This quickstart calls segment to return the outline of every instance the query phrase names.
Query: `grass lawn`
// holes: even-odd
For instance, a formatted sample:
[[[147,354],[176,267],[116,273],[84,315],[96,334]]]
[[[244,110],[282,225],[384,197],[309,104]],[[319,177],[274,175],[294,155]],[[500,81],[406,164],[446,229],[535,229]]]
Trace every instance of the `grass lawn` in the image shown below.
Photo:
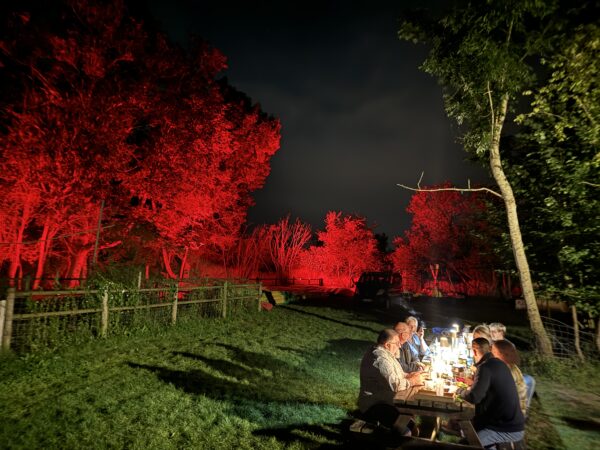
[[[149,449],[188,448],[314,448],[322,446],[344,446],[347,413],[356,408],[359,363],[363,353],[374,340],[378,331],[406,314],[400,307],[384,312],[321,306],[314,304],[294,304],[275,307],[272,312],[250,313],[227,319],[212,319],[125,336],[116,336],[49,353],[17,357],[5,354],[0,361],[0,424],[0,448],[140,448]],[[561,369],[542,367],[538,377],[540,398],[535,400],[527,429],[530,449],[571,448],[597,448],[598,432],[585,428],[599,417],[598,377],[589,381],[586,390],[552,381]],[[585,411],[557,388],[568,387],[572,395],[588,399]]]

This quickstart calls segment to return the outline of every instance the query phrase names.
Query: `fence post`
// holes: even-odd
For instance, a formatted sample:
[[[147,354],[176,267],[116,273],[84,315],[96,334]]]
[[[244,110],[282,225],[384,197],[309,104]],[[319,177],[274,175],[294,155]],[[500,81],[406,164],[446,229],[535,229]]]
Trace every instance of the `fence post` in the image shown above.
[[[171,321],[173,326],[174,324],[175,326],[177,319],[178,299],[178,281],[175,285],[175,291],[173,299],[172,314]]]
[[[101,326],[101,336],[106,338],[108,327],[109,311],[108,296],[108,292],[106,289],[102,294],[102,303]]]
[[[7,289],[7,294],[5,314],[3,331],[2,338],[2,349],[9,350],[10,348],[12,333],[12,327],[14,307],[15,297],[15,287],[11,287]]]
[[[1,301],[0,299],[0,349],[2,346],[2,340],[4,327],[6,311],[6,299],[2,299]]]
[[[142,271],[140,270],[138,274],[137,286],[138,292],[141,288],[142,282]]]
[[[226,319],[227,313],[227,295],[228,283],[229,282],[225,281],[223,286],[222,305],[222,317]]]
[[[258,288],[258,312],[261,312],[261,306],[262,288],[262,283],[259,283]]]

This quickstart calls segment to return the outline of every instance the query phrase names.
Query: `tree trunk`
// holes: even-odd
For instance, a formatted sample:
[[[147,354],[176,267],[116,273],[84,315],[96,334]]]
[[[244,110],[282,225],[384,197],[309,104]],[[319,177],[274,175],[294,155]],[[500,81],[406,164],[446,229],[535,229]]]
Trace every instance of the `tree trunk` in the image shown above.
[[[171,266],[170,260],[171,258],[167,250],[163,247],[162,246],[162,251],[163,261],[165,268],[169,277],[173,279],[177,279],[177,276],[172,269]]]
[[[596,326],[596,345],[599,352],[600,350],[600,318],[599,316]]]
[[[73,264],[69,282],[69,286],[72,288],[79,286],[80,282],[79,278],[83,278],[83,274],[86,274],[87,259],[91,250],[92,249],[80,249],[75,255],[74,262]]]
[[[58,228],[51,226],[51,219],[47,218],[45,222],[41,239],[39,243],[39,253],[35,277],[33,283],[32,290],[36,290],[40,286],[42,277],[43,277],[44,273],[45,262],[50,251],[54,237],[57,234]]]
[[[554,356],[551,342],[542,323],[534,292],[532,280],[522,238],[513,190],[503,170],[500,152],[500,139],[508,105],[509,94],[504,94],[498,109],[498,114],[493,123],[490,151],[490,167],[494,178],[500,190],[505,204],[512,247],[521,282],[531,328],[536,340],[537,346],[541,354],[545,356]]]
[[[184,256],[182,260],[180,270],[179,279],[182,280],[184,279],[185,269],[185,268],[187,261],[188,251],[190,250],[186,246]]]
[[[20,268],[22,272],[21,263],[21,253],[23,244],[24,232],[31,219],[32,201],[31,197],[27,197],[24,204],[21,219],[17,233],[16,239],[14,244],[14,248],[11,253],[10,263],[8,270],[9,286],[13,286],[19,270]]]

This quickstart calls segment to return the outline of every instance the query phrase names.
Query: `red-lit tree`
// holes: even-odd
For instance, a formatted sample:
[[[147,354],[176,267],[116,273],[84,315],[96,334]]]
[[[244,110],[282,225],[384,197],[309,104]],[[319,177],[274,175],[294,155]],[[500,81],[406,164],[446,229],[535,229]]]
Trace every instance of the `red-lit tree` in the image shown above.
[[[396,249],[392,256],[395,270],[401,272],[405,281],[405,289],[416,291],[422,288],[421,279],[425,274],[434,281],[425,289],[432,294],[436,294],[440,288],[439,279],[444,278],[444,291],[466,292],[481,289],[484,284],[488,291],[491,287],[484,275],[491,276],[495,260],[492,249],[492,241],[493,231],[484,216],[486,205],[480,195],[472,192],[464,193],[448,190],[435,192],[420,191],[414,194],[406,210],[413,215],[411,228],[406,232],[404,238],[397,238],[394,242]],[[448,183],[433,188],[448,188],[452,186]]]
[[[234,243],[251,201],[250,192],[262,186],[269,171],[269,160],[279,146],[279,122],[267,116],[223,81],[215,81],[216,74],[225,68],[225,56],[198,41],[189,53],[172,46],[163,36],[147,31],[142,24],[128,17],[122,1],[104,2],[69,0],[59,4],[58,22],[49,27],[43,11],[11,14],[0,38],[0,76],[10,88],[2,95],[0,196],[2,204],[0,257],[10,279],[23,273],[23,262],[34,267],[37,278],[44,273],[45,260],[51,254],[63,274],[84,276],[94,243],[100,204],[104,204],[104,224],[113,227],[109,233],[101,233],[100,249],[113,246],[122,240],[132,240],[147,247],[143,255],[163,256],[166,271],[173,277],[182,275],[188,254],[206,247],[223,249]],[[67,238],[56,241],[51,238],[67,234]],[[171,266],[178,258],[180,269]]]
[[[311,246],[309,250],[303,257],[303,264],[321,277],[329,279],[333,282],[340,281],[346,285],[351,285],[353,279],[357,278],[363,271],[370,271],[379,270],[382,266],[382,256],[377,248],[377,241],[373,232],[368,226],[364,218],[332,211],[327,214],[325,220],[325,230],[316,232],[321,245]]]
[[[307,243],[310,239],[312,234],[310,226],[302,222],[298,219],[291,224],[288,216],[279,221],[277,224],[264,226],[259,231],[259,238],[262,242],[266,250],[265,254],[266,258],[265,265],[274,269],[277,278],[283,280],[289,278],[293,268],[298,264],[301,253]]]

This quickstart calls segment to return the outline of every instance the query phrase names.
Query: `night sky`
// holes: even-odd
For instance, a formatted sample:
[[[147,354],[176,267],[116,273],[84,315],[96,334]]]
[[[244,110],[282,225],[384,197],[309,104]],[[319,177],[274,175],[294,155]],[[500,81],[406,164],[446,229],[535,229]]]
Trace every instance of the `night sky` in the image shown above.
[[[433,78],[418,69],[426,55],[426,48],[398,41],[397,34],[398,11],[409,2],[360,2],[338,1],[306,2],[248,1],[243,3],[172,0],[152,0],[148,5],[152,14],[172,39],[184,43],[190,33],[201,36],[228,56],[229,68],[224,74],[232,85],[259,103],[264,111],[280,119],[282,124],[281,148],[272,160],[272,170],[264,188],[255,193],[256,205],[249,212],[250,223],[274,223],[288,213],[322,230],[326,211],[339,210],[364,216],[377,232],[397,236],[410,226],[410,217],[405,211],[412,193],[397,187],[397,183],[414,185],[424,170],[422,185],[450,181],[465,186],[468,180],[483,181],[488,179],[485,170],[467,161],[466,154],[455,141],[455,130],[443,111],[441,89]]]

